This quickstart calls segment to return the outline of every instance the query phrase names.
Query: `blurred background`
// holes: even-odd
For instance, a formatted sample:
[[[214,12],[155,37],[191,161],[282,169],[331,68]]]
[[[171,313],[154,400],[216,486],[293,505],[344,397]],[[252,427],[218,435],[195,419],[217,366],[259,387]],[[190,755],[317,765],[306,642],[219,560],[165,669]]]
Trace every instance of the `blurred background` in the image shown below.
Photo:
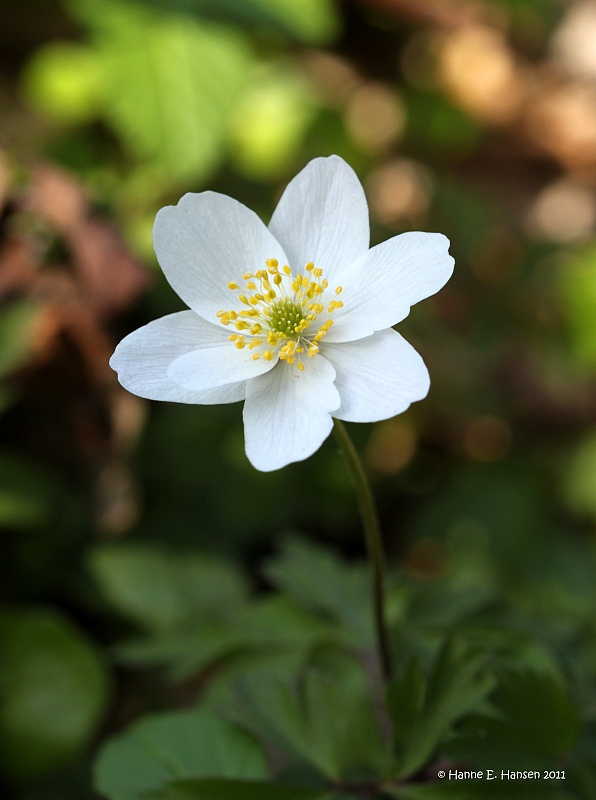
[[[216,604],[230,601],[242,581],[265,593],[272,584],[258,567],[293,533],[330,546],[350,561],[364,555],[358,519],[347,476],[331,439],[308,461],[265,476],[252,469],[244,454],[240,405],[208,407],[148,403],[121,389],[107,362],[117,342],[135,327],[183,307],[158,270],[150,240],[155,212],[188,191],[214,190],[232,195],[268,220],[287,181],[313,157],[338,153],[356,169],[368,194],[373,245],[404,230],[441,231],[450,238],[457,271],[444,290],[415,308],[399,329],[423,356],[433,378],[429,398],[393,420],[350,428],[374,481],[392,570],[430,591],[447,578],[514,600],[539,630],[548,624],[561,651],[579,641],[588,676],[595,674],[596,640],[594,636],[596,489],[596,1],[590,0],[29,0],[3,0],[0,29],[0,585],[0,793],[19,800],[90,799],[89,760],[98,741],[146,709],[185,705],[197,692],[197,669],[181,670],[173,683],[163,680],[160,657],[132,649],[118,658],[112,646],[137,628],[169,624],[182,590],[172,583],[191,550]]]

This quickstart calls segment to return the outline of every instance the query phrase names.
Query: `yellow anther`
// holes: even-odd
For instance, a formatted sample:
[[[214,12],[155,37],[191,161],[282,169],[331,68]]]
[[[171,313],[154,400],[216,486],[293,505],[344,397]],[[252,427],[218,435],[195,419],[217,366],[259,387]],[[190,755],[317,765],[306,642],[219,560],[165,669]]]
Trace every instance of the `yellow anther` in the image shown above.
[[[238,337],[238,335],[236,334],[230,334],[228,338],[229,338],[230,341],[235,341]]]
[[[309,272],[313,270],[314,268],[314,263],[312,262],[308,262],[305,266],[305,270]]]
[[[259,333],[262,329],[262,327],[260,323],[255,323],[250,329],[250,331],[251,335],[255,335]]]
[[[323,273],[323,270],[320,268],[314,268],[314,275],[317,277],[321,277]]]
[[[275,274],[274,279],[274,283],[279,286],[281,284],[282,280],[282,276],[279,274]]]
[[[224,310],[218,310],[220,311],[216,312],[216,317],[220,318],[226,315],[227,312]]]
[[[286,275],[290,275],[291,273],[290,267],[287,265],[286,264],[283,268],[283,270]]]
[[[267,299],[272,300],[277,296],[275,291],[272,289],[270,289],[267,294]]]
[[[274,268],[278,266],[278,260],[274,258],[269,258],[271,259],[267,259],[265,263],[268,267],[272,267]]]
[[[256,297],[252,297],[248,299],[249,304],[253,305],[253,306],[258,304],[258,299],[257,301]]]
[[[303,287],[306,288],[309,284],[308,277],[306,276],[304,276],[301,282]]]
[[[253,273],[249,272],[246,272],[243,276],[244,281],[249,280],[254,277]]]
[[[229,282],[228,284],[228,288],[232,290],[238,289],[239,287],[239,285],[235,282]]]
[[[246,283],[246,288],[252,291],[257,289],[255,288],[257,288],[255,283],[251,281]]]
[[[343,287],[341,286],[337,286],[335,290],[335,294],[338,295],[343,291]]]
[[[240,340],[236,341],[235,345],[237,349],[244,349],[245,345],[245,342],[239,339]]]
[[[263,357],[266,359],[264,360],[271,361],[273,358],[273,353],[269,350],[267,350],[263,355]]]
[[[244,330],[248,328],[249,324],[246,322],[242,320],[238,320],[235,324],[236,329],[239,330]]]
[[[301,371],[304,371],[305,368],[303,363],[302,362],[298,362],[297,364],[297,368]]]
[[[321,284],[325,289],[328,288],[328,281],[325,279],[324,278],[321,282]]]
[[[252,360],[254,360],[256,361],[260,359],[260,354],[257,353],[252,355]]]
[[[234,312],[233,310],[228,312],[228,316],[231,320],[235,320],[237,319],[237,315],[235,311]]]
[[[248,306],[249,302],[245,295],[238,295],[238,299],[244,304]]]
[[[264,301],[265,299],[265,297],[261,294],[260,293],[256,293],[254,296],[255,299],[259,301]]]
[[[297,349],[296,347],[296,352],[299,353],[305,352],[304,351],[305,347],[298,347]]]

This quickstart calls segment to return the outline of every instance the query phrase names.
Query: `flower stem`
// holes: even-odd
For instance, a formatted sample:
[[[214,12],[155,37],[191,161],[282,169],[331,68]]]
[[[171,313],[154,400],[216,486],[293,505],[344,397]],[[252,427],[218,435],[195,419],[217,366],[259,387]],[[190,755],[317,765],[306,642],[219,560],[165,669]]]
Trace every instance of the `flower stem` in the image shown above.
[[[334,435],[342,452],[355,487],[365,536],[367,549],[372,569],[372,597],[377,643],[383,676],[386,681],[391,678],[392,668],[387,627],[385,616],[384,589],[384,553],[377,511],[370,485],[361,461],[345,427],[341,421],[334,419]]]

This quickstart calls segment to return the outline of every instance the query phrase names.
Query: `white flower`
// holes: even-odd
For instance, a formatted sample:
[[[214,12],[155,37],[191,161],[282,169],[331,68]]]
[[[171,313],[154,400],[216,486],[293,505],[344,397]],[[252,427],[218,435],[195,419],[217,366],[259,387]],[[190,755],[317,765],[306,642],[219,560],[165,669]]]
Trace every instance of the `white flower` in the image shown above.
[[[255,213],[229,197],[211,191],[185,195],[177,205],[160,209],[154,225],[154,248],[166,278],[190,309],[158,319],[127,336],[118,346],[110,362],[124,388],[144,398],[187,403],[214,404],[244,400],[245,445],[248,458],[256,468],[267,472],[307,458],[318,449],[332,429],[332,417],[345,421],[368,422],[391,418],[428,394],[429,374],[420,356],[391,326],[407,317],[410,306],[440,290],[452,274],[454,262],[448,251],[449,242],[442,234],[415,232],[401,234],[369,250],[369,219],[364,191],[354,171],[338,156],[314,159],[289,183],[267,228]]]

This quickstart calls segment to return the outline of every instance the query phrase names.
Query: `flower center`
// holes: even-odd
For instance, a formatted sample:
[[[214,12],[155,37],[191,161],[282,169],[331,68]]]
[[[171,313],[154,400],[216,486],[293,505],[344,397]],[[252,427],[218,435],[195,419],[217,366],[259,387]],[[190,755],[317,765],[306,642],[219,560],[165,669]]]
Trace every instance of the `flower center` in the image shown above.
[[[312,358],[319,352],[319,344],[334,323],[330,316],[337,308],[344,307],[341,300],[325,300],[328,290],[328,281],[322,278],[323,271],[310,262],[305,265],[305,271],[294,276],[287,265],[280,270],[277,259],[267,259],[266,264],[267,269],[258,270],[255,274],[248,272],[243,275],[247,294],[239,294],[238,299],[246,308],[239,311],[218,311],[217,316],[223,325],[235,327],[238,332],[228,336],[238,349],[250,348],[255,350],[252,357],[255,361],[261,358],[270,361],[278,354],[279,359],[292,364],[296,361],[298,369],[304,370],[302,355]],[[241,287],[239,282],[233,281],[228,283],[228,289],[237,290]],[[335,297],[341,293],[343,287],[337,286],[334,292]]]
[[[272,303],[269,310],[269,326],[272,331],[293,338],[296,333],[295,329],[304,319],[302,307],[292,300],[288,298],[282,298]]]

